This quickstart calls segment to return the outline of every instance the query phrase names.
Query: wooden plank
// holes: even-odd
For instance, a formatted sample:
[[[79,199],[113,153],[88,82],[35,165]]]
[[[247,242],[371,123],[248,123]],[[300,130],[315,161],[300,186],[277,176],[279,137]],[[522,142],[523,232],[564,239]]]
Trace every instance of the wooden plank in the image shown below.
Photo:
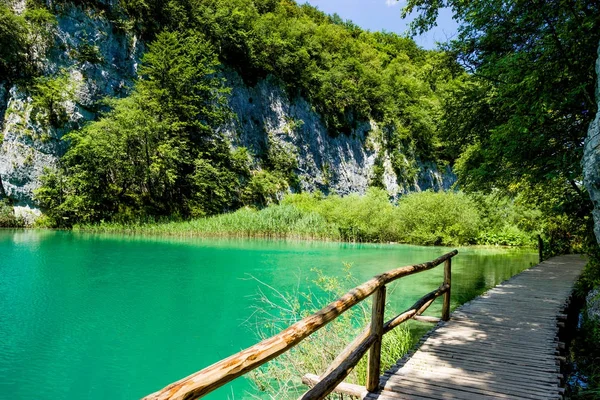
[[[529,373],[540,375],[546,375],[546,373],[558,372],[558,368],[549,369],[541,368],[537,366],[533,366],[521,365],[510,360],[502,360],[492,359],[485,357],[481,357],[477,358],[469,355],[457,354],[447,354],[437,353],[434,355],[428,355],[422,352],[420,352],[411,358],[414,360],[418,360],[434,358],[442,362],[449,362],[453,361],[456,364],[467,366],[474,366],[488,370],[506,370],[507,364],[513,368],[519,370],[519,375],[523,376]],[[550,378],[553,382],[557,378],[551,378]]]
[[[515,330],[511,330],[493,329],[493,336],[490,335],[491,331],[486,332],[481,330],[482,326],[469,324],[460,320],[461,324],[455,324],[450,328],[443,326],[438,327],[432,336],[439,337],[462,337],[466,340],[472,341],[481,340],[485,340],[489,341],[494,340],[511,340],[521,344],[523,340],[529,338],[535,338],[536,343],[546,345],[550,345],[556,342],[556,335],[546,335],[540,332],[536,333],[532,333]],[[480,332],[473,332],[478,330]]]
[[[461,374],[456,368],[454,371],[442,370],[435,370],[427,371],[406,369],[404,368],[393,374],[384,374],[382,379],[389,379],[393,376],[397,376],[406,379],[412,377],[426,381],[430,380],[442,382],[447,382],[450,384],[461,384],[466,383],[478,386],[484,386],[489,382],[500,385],[519,385],[523,382],[533,383],[530,379],[524,380],[519,380],[518,376],[512,376],[496,374],[495,371],[481,371],[477,373]],[[534,382],[533,388],[540,386],[545,387],[558,385],[558,381],[553,382]]]
[[[332,392],[344,394],[361,398],[365,397],[369,393],[364,386],[357,385],[344,382],[341,382],[334,388]],[[313,387],[321,381],[321,377],[313,374],[307,374],[302,377],[302,382],[308,386]]]
[[[395,376],[384,384],[384,388],[389,391],[426,396],[439,399],[453,399],[476,400],[481,398],[508,399],[520,398],[532,400],[545,400],[550,397],[559,397],[558,388],[553,391],[534,391],[523,388],[520,389],[513,386],[502,386],[493,387],[489,385],[478,387],[469,383],[459,384],[451,384],[444,382],[429,380],[419,382]]]
[[[434,340],[426,342],[420,349],[422,352],[446,352],[450,353],[455,352],[460,352],[466,354],[472,354],[501,359],[509,359],[513,358],[517,361],[520,361],[526,365],[530,364],[535,365],[553,365],[557,359],[555,355],[541,354],[526,351],[520,352],[516,349],[499,349],[495,348],[489,343],[484,344],[470,343],[462,348],[456,348],[448,346],[444,346],[442,341],[438,342]]]
[[[509,379],[513,381],[521,381],[530,382],[533,378],[538,382],[551,384],[555,384],[559,382],[557,375],[559,370],[549,371],[536,371],[526,370],[515,367],[511,369],[505,367],[504,369],[486,365],[484,370],[484,365],[473,363],[473,365],[458,359],[453,363],[448,363],[447,360],[434,359],[427,362],[423,358],[406,364],[403,368],[404,371],[431,371],[438,370],[447,373],[451,373],[453,369],[458,368],[463,371],[467,371],[471,374],[493,374],[500,379]]]
[[[433,385],[444,386],[461,387],[467,390],[483,388],[495,388],[503,393],[508,389],[517,392],[523,391],[527,393],[538,391],[558,393],[558,383],[552,384],[531,384],[531,379],[527,382],[515,381],[514,379],[499,377],[491,372],[486,377],[477,377],[477,375],[450,376],[446,374],[423,372],[421,373],[407,373],[384,376],[383,380],[397,380],[401,382],[409,382],[418,381]]]
[[[443,294],[449,289],[449,285],[442,284],[439,288],[427,294],[421,298],[407,310],[386,322],[383,328],[385,334],[390,331],[397,326],[403,323],[417,315],[422,312],[438,297]]]
[[[361,345],[357,347],[355,351],[351,353],[343,363],[329,374],[321,379],[308,391],[299,398],[301,400],[305,400],[322,399],[334,390],[347,376],[373,344],[376,339],[375,335],[369,335]]]
[[[426,397],[414,395],[410,395],[397,393],[388,391],[381,391],[376,393],[370,393],[364,398],[371,400],[432,400],[432,397]]]
[[[439,323],[441,320],[441,318],[440,318],[429,316],[416,315],[411,318],[413,319],[420,322],[433,323]]]
[[[401,379],[398,377],[394,377],[385,383],[384,388],[389,391],[393,391],[401,393],[407,393],[426,396],[433,396],[435,398],[452,399],[469,400],[478,400],[483,397],[493,399],[511,399],[517,396],[522,396],[532,400],[540,400],[544,399],[544,395],[531,394],[531,392],[510,390],[500,390],[490,387],[478,387],[466,385],[451,385],[444,382],[440,382],[431,380],[423,381],[416,381],[408,379]],[[552,395],[548,392],[547,395]]]
[[[430,373],[442,373],[450,376],[455,373],[456,370],[468,371],[469,374],[490,377],[495,376],[499,379],[510,379],[514,381],[522,380],[527,374],[520,373],[520,371],[513,370],[497,371],[499,370],[490,369],[486,371],[462,365],[462,366],[455,365],[447,367],[438,363],[436,365],[426,364],[415,364],[411,363],[406,365],[401,369],[404,371]],[[545,384],[556,384],[558,381],[552,374],[548,373],[548,379],[546,380],[543,374],[528,376],[527,379],[534,379]]]
[[[563,389],[559,387],[561,381],[558,333],[558,325],[564,313],[565,298],[569,297],[574,282],[584,265],[584,261],[568,256],[560,256],[552,259],[512,278],[478,298],[463,305],[452,314],[449,321],[441,323],[421,340],[417,349],[401,359],[396,365],[383,374],[381,384],[388,393],[395,393],[402,398],[413,396],[432,399],[453,399],[468,400],[493,398],[537,400],[561,398]],[[388,395],[390,400],[395,397]]]
[[[557,347],[558,341],[555,337],[549,338],[545,338],[541,335],[537,335],[534,333],[523,334],[499,331],[500,330],[489,330],[483,333],[473,329],[464,329],[458,328],[455,330],[437,332],[429,337],[433,340],[439,340],[446,341],[447,344],[460,344],[464,345],[468,343],[480,343],[484,344],[493,343],[517,346],[522,345],[523,340],[529,339],[534,342],[527,348],[535,349],[548,349]]]

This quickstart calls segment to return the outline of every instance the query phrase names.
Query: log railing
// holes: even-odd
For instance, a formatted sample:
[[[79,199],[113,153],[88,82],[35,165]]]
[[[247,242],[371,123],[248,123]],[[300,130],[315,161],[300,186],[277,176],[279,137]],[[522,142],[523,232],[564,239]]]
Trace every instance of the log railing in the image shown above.
[[[393,269],[377,276],[351,290],[338,299],[317,312],[297,322],[281,332],[185,378],[171,384],[159,391],[145,397],[144,400],[182,399],[193,399],[202,397],[230,381],[258,367],[284,353],[358,303],[373,295],[372,315],[371,322],[361,334],[344,349],[321,376],[307,375],[303,377],[303,382],[312,387],[300,399],[321,399],[333,391],[359,396],[368,392],[375,391],[379,389],[381,344],[383,335],[402,323],[410,319],[428,322],[439,322],[438,318],[421,316],[437,297],[444,295],[441,320],[448,320],[450,312],[451,258],[459,252],[454,250],[430,262]],[[384,314],[386,291],[386,285],[402,277],[434,268],[444,262],[444,280],[439,288],[425,295],[410,308],[384,323]],[[366,387],[344,383],[342,382],[367,351],[369,352]]]

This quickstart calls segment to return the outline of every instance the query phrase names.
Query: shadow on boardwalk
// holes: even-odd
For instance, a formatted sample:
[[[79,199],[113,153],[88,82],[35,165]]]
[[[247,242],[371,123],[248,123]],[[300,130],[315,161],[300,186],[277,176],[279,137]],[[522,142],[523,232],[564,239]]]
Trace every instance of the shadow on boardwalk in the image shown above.
[[[572,291],[573,285],[585,265],[585,259],[578,255],[566,255],[552,258],[515,276],[455,310],[449,322],[442,322],[422,339],[417,350],[406,356],[382,376],[381,382],[382,392],[367,394],[366,399],[413,399],[417,400],[446,399],[474,400],[479,399],[558,399],[562,397],[560,385],[560,364],[558,335],[560,322],[564,317],[563,313]]]

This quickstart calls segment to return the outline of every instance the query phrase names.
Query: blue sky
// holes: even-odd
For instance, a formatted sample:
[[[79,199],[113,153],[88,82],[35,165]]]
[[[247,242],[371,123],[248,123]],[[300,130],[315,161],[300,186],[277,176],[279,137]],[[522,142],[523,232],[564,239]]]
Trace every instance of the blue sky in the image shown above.
[[[384,30],[400,34],[404,33],[410,20],[403,20],[400,16],[402,7],[406,3],[402,0],[398,1],[392,0],[297,0],[299,4],[305,2],[317,7],[322,11],[328,14],[336,13],[342,18],[346,20],[350,20],[357,25],[365,29],[373,31]],[[438,26],[422,36],[415,37],[415,41],[421,46],[428,49],[435,48],[435,41],[445,42],[447,38],[451,38],[456,34],[457,24],[452,18],[451,10],[443,9],[438,18]]]

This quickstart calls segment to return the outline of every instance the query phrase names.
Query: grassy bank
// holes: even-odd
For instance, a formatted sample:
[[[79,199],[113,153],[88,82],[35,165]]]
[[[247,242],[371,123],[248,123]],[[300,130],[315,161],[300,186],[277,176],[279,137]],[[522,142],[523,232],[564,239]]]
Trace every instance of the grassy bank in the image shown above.
[[[388,196],[384,190],[371,189],[366,195],[332,196],[305,193],[288,195],[278,204],[259,210],[244,207],[234,212],[210,217],[183,221],[107,222],[93,225],[77,225],[75,229],[96,232],[181,236],[207,236],[295,238],[367,242],[396,242],[429,245],[461,245],[470,244],[523,246],[532,244],[540,228],[538,211],[520,206],[517,202],[490,195],[470,195],[452,192],[439,193],[429,192],[413,193],[402,197],[397,204],[390,203]]]

